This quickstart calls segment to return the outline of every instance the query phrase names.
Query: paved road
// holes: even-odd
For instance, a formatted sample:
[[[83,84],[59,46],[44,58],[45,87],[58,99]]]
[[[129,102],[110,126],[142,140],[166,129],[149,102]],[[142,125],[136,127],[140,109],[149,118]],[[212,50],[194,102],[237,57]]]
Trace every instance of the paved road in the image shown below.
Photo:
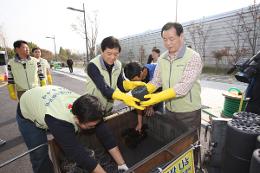
[[[0,146],[0,164],[10,159],[23,152],[28,151],[21,136],[18,130],[16,119],[15,120],[17,102],[10,100],[6,87],[2,86],[0,89],[0,138],[4,139],[8,142],[4,146]],[[59,85],[67,88],[80,94],[84,94],[84,82],[80,80],[74,79],[64,75],[56,73],[53,73],[54,85]],[[26,156],[4,167],[0,168],[0,173],[32,173],[31,165],[30,164],[29,158],[30,157]]]

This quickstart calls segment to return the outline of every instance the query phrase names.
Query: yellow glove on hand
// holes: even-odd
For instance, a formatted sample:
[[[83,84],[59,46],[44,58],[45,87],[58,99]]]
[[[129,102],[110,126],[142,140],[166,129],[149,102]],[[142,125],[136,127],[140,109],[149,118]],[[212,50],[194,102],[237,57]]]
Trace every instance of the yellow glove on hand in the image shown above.
[[[45,80],[41,80],[40,83],[41,86],[46,86],[46,80],[44,79]]]
[[[146,87],[149,94],[150,92],[150,94],[156,91],[157,87],[156,89],[156,86],[150,83],[148,83],[147,85],[146,83]]]
[[[140,105],[144,107],[145,107],[156,104],[163,101],[174,98],[175,96],[176,98],[176,94],[173,88],[168,88],[170,89],[167,89],[158,93],[152,94],[148,94],[144,96],[144,98],[148,98],[150,100],[140,102]]]
[[[123,82],[123,86],[126,91],[127,91],[131,90],[139,86],[143,86],[147,85],[143,82],[139,81],[132,81],[124,80]]]
[[[115,100],[119,100],[123,101],[126,105],[133,107],[140,110],[144,110],[144,107],[142,107],[136,104],[136,102],[140,102],[140,100],[124,93],[117,89],[116,89],[113,94],[112,97]]]
[[[49,75],[47,75],[47,80],[49,85],[52,85],[53,81],[52,82],[52,77],[49,73]]]
[[[17,100],[17,98],[14,84],[8,84],[7,88],[8,86],[9,95],[12,100]]]

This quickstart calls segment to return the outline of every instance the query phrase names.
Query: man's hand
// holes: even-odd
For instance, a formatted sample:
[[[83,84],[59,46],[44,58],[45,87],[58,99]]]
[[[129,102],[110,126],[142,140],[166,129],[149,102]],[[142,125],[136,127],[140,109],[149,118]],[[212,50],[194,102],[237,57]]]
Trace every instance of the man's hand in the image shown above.
[[[119,100],[123,101],[126,105],[133,107],[140,110],[144,110],[144,107],[137,105],[136,101],[137,102],[140,102],[140,100],[122,92],[120,90],[116,89],[113,94],[112,97],[115,100]]]
[[[118,171],[127,171],[129,169],[126,164],[122,164],[124,165],[118,165]]]
[[[143,82],[139,81],[132,81],[124,80],[123,82],[123,86],[126,91],[127,91],[131,90],[139,86],[143,86],[147,85]]]
[[[17,98],[14,84],[8,84],[7,86],[9,93],[10,98],[13,100],[17,100]]]
[[[168,88],[170,89],[167,89],[158,93],[152,94],[148,94],[144,96],[144,98],[148,98],[150,100],[140,102],[140,105],[144,107],[150,106],[166,100],[171,99],[176,97],[176,94],[173,88]]]
[[[46,86],[46,80],[44,79],[45,80],[41,80],[40,83],[41,86]]]
[[[150,83],[147,83],[146,86],[148,93],[150,93],[150,94],[156,91],[157,87],[156,89],[156,86]]]
[[[53,81],[52,80],[52,76],[50,74],[48,75],[47,76],[48,85],[52,85]]]

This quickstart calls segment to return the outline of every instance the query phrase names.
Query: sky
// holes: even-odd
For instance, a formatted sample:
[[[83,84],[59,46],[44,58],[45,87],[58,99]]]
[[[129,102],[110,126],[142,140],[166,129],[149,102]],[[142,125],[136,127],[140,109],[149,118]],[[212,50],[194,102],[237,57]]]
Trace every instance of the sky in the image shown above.
[[[85,53],[85,42],[84,37],[72,29],[72,24],[79,25],[84,22],[79,19],[83,17],[83,13],[66,9],[70,7],[79,9],[83,9],[84,2],[87,16],[87,26],[92,22],[88,19],[93,19],[94,14],[97,14],[98,28],[98,35],[97,42],[100,43],[104,37],[113,35],[118,38],[122,38],[127,36],[141,33],[152,30],[160,29],[166,23],[176,21],[176,0],[0,0],[0,28],[5,37],[8,47],[12,47],[13,42],[20,39],[35,43],[40,47],[54,52],[54,44],[53,39],[45,38],[55,36],[56,46],[57,53],[60,47],[70,49],[74,52],[81,53]],[[242,8],[253,4],[254,0],[178,0],[177,11],[177,21],[181,23],[203,18],[204,17],[215,15],[225,12]],[[259,4],[260,0],[255,0]]]

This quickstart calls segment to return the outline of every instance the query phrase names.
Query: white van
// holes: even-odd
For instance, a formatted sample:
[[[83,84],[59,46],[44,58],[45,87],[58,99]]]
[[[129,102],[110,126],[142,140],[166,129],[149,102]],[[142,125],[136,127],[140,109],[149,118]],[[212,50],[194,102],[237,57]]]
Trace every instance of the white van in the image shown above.
[[[0,51],[0,82],[7,81],[7,56],[5,51]]]

